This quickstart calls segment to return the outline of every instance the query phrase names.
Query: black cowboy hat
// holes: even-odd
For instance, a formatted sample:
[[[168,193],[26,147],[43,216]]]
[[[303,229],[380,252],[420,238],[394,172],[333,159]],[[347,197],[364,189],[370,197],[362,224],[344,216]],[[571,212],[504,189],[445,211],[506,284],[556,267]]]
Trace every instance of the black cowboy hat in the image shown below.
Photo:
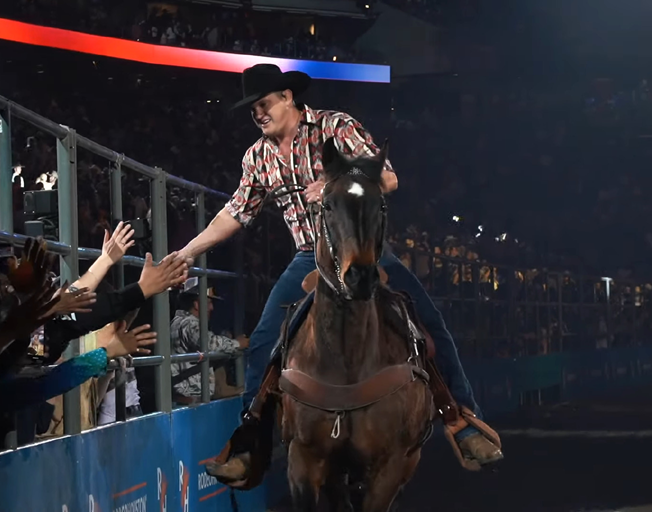
[[[245,69],[242,76],[243,99],[233,105],[232,110],[246,105],[250,105],[269,94],[275,92],[283,91],[288,89],[292,91],[295,96],[300,94],[307,89],[311,81],[310,76],[305,73],[297,71],[291,71],[283,73],[278,66],[271,64],[257,64],[252,67]]]

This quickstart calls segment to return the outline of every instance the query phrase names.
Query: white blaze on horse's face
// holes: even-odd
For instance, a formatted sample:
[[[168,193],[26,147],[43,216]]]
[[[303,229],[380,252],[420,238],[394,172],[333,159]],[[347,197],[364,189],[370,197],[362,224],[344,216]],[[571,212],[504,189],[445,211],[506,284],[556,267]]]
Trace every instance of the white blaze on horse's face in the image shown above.
[[[362,197],[364,194],[364,189],[359,183],[355,182],[353,182],[348,189],[347,192],[358,197]]]

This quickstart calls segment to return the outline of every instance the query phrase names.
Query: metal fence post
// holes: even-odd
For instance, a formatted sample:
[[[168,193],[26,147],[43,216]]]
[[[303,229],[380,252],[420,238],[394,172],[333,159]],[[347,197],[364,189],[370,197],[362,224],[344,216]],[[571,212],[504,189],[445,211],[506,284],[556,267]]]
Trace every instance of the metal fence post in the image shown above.
[[[235,260],[235,271],[237,275],[235,286],[234,330],[233,335],[237,336],[243,333],[244,329],[245,297],[244,264],[244,246],[245,236],[242,232],[237,235],[234,254]],[[240,356],[236,361],[235,366],[237,387],[244,386],[245,363],[244,356]]]
[[[207,286],[208,280],[206,274],[199,277],[199,309],[200,331],[200,350],[204,353],[209,352],[208,341],[208,309]],[[201,394],[201,401],[205,403],[209,402],[211,398],[210,389],[210,362],[206,357],[200,362]],[[205,196],[203,192],[196,194],[196,218],[197,232],[201,233],[206,226],[205,211]],[[202,269],[206,269],[207,263],[207,257],[205,252],[198,259],[198,264]]]
[[[585,285],[584,268],[585,267],[581,266],[579,276],[579,298],[578,296],[579,304],[579,309],[580,325],[583,326],[585,321],[586,311],[585,302],[584,289]],[[579,329],[579,337],[580,349],[585,349],[585,329]]]
[[[11,148],[10,113],[9,108],[5,115],[0,112],[0,229],[9,233],[13,233],[13,191],[12,180],[13,174]]]
[[[58,177],[57,182],[59,210],[59,241],[71,247],[69,255],[60,257],[60,268],[61,282],[73,283],[79,276],[78,243],[78,207],[77,203],[76,132],[70,128],[67,135],[62,139],[57,139],[57,169]],[[69,435],[81,433],[81,415],[80,388],[78,387],[64,394],[64,434]],[[71,341],[64,355],[65,359],[71,359],[79,354],[79,338]]]
[[[111,167],[111,185],[110,189],[111,193],[111,215],[115,225],[123,219],[122,188],[122,173],[121,164],[122,158],[119,158],[117,162]],[[114,284],[117,289],[121,289],[125,286],[124,279],[124,264],[121,259],[117,264],[113,266],[113,270]]]
[[[126,407],[126,386],[127,378],[126,371],[123,371],[121,364],[114,372],[114,385],[115,407],[115,416],[117,422],[122,422],[127,420]]]
[[[160,366],[156,368],[155,389],[157,411],[168,412],[172,411],[171,388],[171,374],[170,355],[171,351],[170,328],[169,293],[166,291],[153,297],[153,326],[157,334],[158,342],[156,343],[154,353],[164,358]],[[151,196],[153,251],[154,260],[158,262],[167,255],[167,204],[166,175],[162,170],[157,168],[158,174],[152,181]]]
[[[557,275],[557,285],[558,291],[557,301],[558,305],[557,318],[559,337],[558,351],[561,352],[564,350],[564,331],[563,324],[564,326],[563,315],[563,294],[564,278],[561,273]]]

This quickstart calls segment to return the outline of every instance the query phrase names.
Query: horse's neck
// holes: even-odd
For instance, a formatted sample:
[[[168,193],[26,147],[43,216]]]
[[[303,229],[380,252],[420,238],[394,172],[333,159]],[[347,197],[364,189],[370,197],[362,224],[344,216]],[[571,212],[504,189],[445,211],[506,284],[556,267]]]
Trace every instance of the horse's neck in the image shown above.
[[[375,301],[341,301],[337,299],[334,292],[319,278],[313,311],[315,346],[319,355],[316,362],[318,373],[338,383],[356,382],[375,373],[379,357],[379,330],[378,313]]]

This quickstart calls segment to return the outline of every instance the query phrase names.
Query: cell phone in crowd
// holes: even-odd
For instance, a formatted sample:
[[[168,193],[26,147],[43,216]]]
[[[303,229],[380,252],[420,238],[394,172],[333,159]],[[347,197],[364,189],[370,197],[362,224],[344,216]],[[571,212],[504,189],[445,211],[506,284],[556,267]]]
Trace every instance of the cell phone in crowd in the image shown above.
[[[139,218],[132,220],[128,220],[122,221],[126,224],[130,225],[134,231],[133,239],[138,240],[146,239],[150,236],[148,223],[146,219]],[[114,231],[120,221],[113,221],[112,227]]]
[[[31,334],[30,347],[30,352],[34,355],[40,357],[44,357],[44,327],[42,326],[35,331]]]

